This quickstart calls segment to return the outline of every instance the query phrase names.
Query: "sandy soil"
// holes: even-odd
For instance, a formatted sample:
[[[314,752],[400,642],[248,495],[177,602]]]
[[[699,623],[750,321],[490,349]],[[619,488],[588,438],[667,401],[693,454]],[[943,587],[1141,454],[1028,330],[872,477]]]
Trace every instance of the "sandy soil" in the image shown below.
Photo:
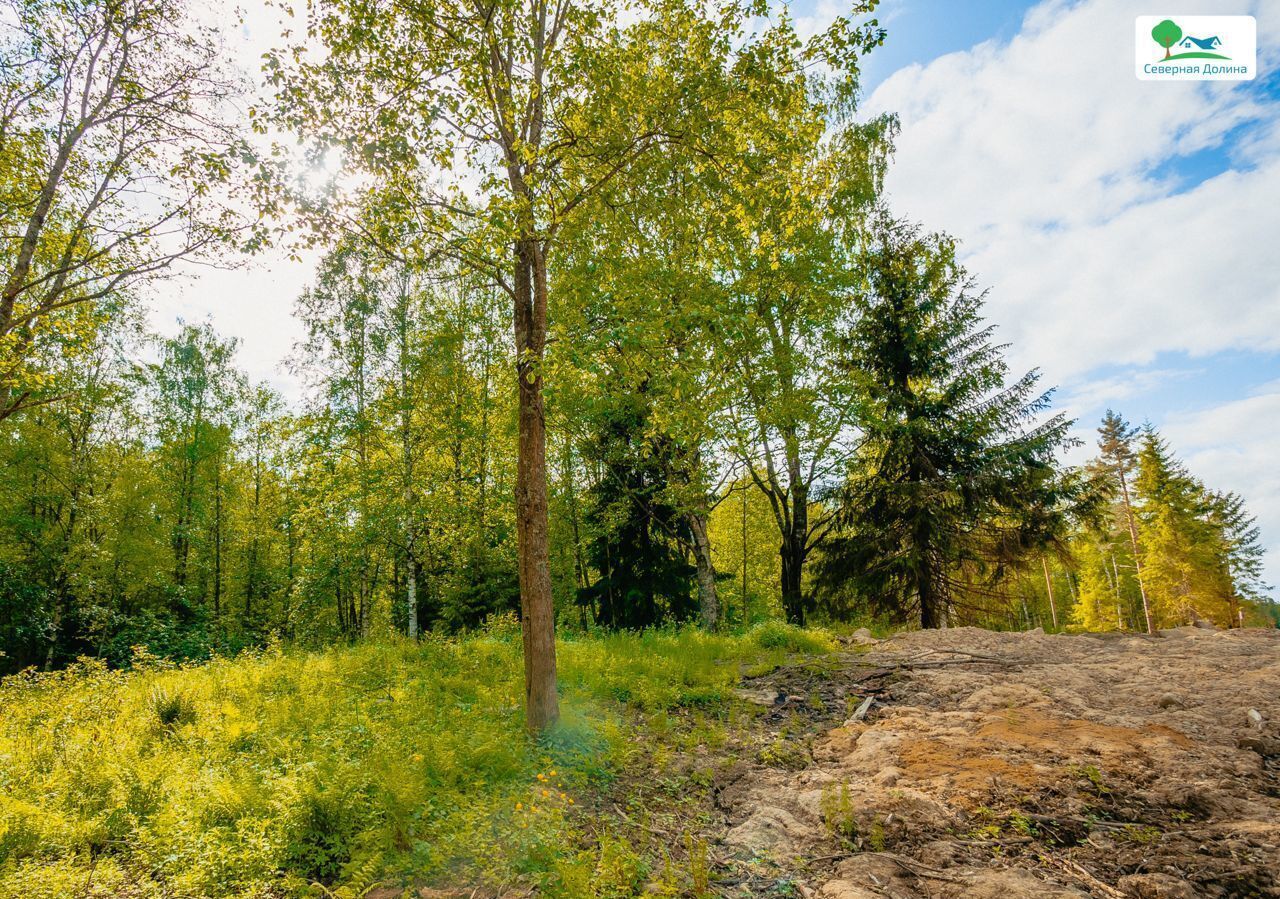
[[[1047,636],[1041,633],[1006,634],[961,628],[905,634],[879,644],[864,638],[833,672],[783,671],[747,685],[742,697],[764,705],[776,744],[725,778],[716,798],[725,820],[723,845],[742,865],[766,862],[794,871],[797,891],[824,899],[887,897],[1219,897],[1280,896],[1280,631],[1176,629],[1159,635]],[[813,726],[801,752],[785,750],[806,718]],[[867,695],[876,698],[864,719],[850,717]]]

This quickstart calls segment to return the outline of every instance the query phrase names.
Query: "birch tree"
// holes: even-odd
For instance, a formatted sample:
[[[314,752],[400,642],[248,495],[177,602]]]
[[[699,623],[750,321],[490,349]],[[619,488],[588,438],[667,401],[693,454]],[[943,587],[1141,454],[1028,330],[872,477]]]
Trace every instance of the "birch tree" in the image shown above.
[[[236,164],[249,156],[235,129],[221,120],[221,106],[241,88],[223,69],[215,35],[193,23],[182,0],[4,0],[6,37],[0,45],[0,316],[0,420],[59,395],[48,364],[52,356],[83,353],[92,342],[93,315],[101,302],[162,275],[177,259],[209,256],[225,239],[243,230],[221,190]]]
[[[488,276],[510,298],[518,387],[518,443],[515,497],[528,724],[539,732],[557,720],[554,621],[550,573],[543,362],[553,301],[551,265],[564,229],[581,216],[589,201],[655,148],[683,142],[733,90],[734,61],[753,56],[734,47],[747,39],[742,24],[763,10],[727,5],[708,16],[701,5],[664,0],[632,9],[609,3],[576,3],[571,0],[453,0],[413,6],[381,4],[372,0],[315,0],[307,17],[311,37],[323,45],[323,54],[309,55],[306,47],[270,56],[267,67],[280,91],[276,121],[314,140],[318,148],[340,148],[351,165],[373,174],[380,186],[378,216],[365,222],[331,205],[317,211],[325,226],[359,229],[387,253],[425,261],[431,253],[450,255]],[[849,57],[850,24],[842,19],[812,45],[814,63]],[[407,228],[423,236],[418,246],[408,248],[389,239]]]

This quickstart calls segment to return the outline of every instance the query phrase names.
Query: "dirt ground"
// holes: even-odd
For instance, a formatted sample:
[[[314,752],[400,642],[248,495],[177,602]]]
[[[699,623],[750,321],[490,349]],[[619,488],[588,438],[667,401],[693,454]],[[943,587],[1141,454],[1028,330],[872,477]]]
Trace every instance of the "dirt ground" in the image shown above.
[[[715,802],[722,815],[715,886],[723,896],[777,892],[780,884],[808,899],[1012,897],[1280,897],[1280,631],[1176,629],[1153,637],[1120,634],[1065,636],[958,629],[903,634],[883,643],[857,636],[837,667],[785,669],[744,684],[741,697],[762,707],[759,753],[741,762],[715,785]],[[862,719],[855,713],[871,697]]]

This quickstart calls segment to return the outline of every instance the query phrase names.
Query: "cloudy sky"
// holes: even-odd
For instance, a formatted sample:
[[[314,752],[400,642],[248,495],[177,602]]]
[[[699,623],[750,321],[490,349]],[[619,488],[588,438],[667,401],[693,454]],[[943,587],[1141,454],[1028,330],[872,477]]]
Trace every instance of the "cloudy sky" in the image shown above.
[[[1245,495],[1270,547],[1270,581],[1280,583],[1280,323],[1280,74],[1280,0],[1203,0],[1171,11],[1128,0],[1017,2],[1013,0],[884,0],[878,15],[888,31],[887,43],[865,62],[866,112],[895,111],[903,126],[887,188],[895,211],[958,237],[969,269],[990,291],[988,309],[1017,369],[1039,367],[1087,441],[1103,411],[1112,406],[1135,422],[1150,421],[1166,435],[1193,472],[1214,486]],[[219,330],[241,338],[241,364],[292,397],[298,387],[279,365],[300,333],[290,308],[315,265],[271,255],[237,271],[200,271],[169,285],[152,306],[152,326],[169,333],[177,320],[210,317]],[[1259,77],[1255,82],[1173,83],[1138,81],[1133,72],[1134,17],[1167,14],[1251,14],[1257,18]],[[228,51],[251,67],[278,27],[265,11],[250,9],[244,26],[228,28]],[[848,6],[831,0],[799,0],[791,7],[802,28],[815,29]]]

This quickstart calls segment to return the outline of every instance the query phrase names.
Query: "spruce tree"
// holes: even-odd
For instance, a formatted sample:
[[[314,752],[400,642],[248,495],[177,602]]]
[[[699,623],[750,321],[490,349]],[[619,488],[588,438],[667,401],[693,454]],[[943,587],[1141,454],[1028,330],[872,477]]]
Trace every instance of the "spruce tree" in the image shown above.
[[[1232,492],[1215,492],[1208,494],[1209,521],[1219,548],[1221,567],[1228,581],[1231,627],[1243,625],[1243,607],[1245,603],[1268,604],[1270,587],[1263,581],[1261,535],[1255,519],[1248,511],[1241,496]]]
[[[1072,616],[1075,623],[1089,631],[1105,631],[1124,628],[1123,606],[1119,582],[1115,575],[1118,569],[1113,565],[1114,555],[1107,534],[1094,532],[1086,534],[1076,542],[1074,555],[1076,581],[1078,585],[1076,605]]]
[[[1178,460],[1159,433],[1148,427],[1141,438],[1135,487],[1141,500],[1139,515],[1143,528],[1142,560],[1155,617],[1164,624],[1182,624],[1203,618],[1228,627],[1240,626],[1246,604],[1260,600],[1267,587],[1261,580],[1261,552],[1258,530],[1238,495],[1211,491]]]
[[[595,532],[587,553],[590,564],[599,574],[600,579],[579,591],[579,602],[592,608],[596,622],[606,627],[636,629],[693,618],[698,610],[693,591],[694,566],[687,561],[683,550],[690,542],[688,519],[672,500],[671,483],[682,459],[677,446],[668,436],[652,433],[650,402],[643,390],[610,392],[596,417],[595,433],[583,455],[598,466],[600,478],[588,493],[587,525]]]
[[[989,595],[1003,565],[1020,552],[1049,541],[1061,526],[1061,509],[1068,489],[1054,467],[1055,453],[1066,444],[1069,422],[1058,414],[1038,422],[1049,403],[1049,393],[1038,391],[1036,370],[1008,384],[1002,346],[992,341],[993,328],[982,323],[983,298],[956,260],[953,241],[880,215],[872,224],[863,265],[867,279],[858,299],[858,318],[849,335],[845,364],[857,392],[862,437],[841,492],[836,534],[821,557],[818,583],[830,590],[852,590],[875,611],[917,616],[923,628],[944,626],[959,597]]]
[[[1135,486],[1141,501],[1140,513],[1143,529],[1140,557],[1154,618],[1164,625],[1187,623],[1196,618],[1214,617],[1209,606],[1209,591],[1205,580],[1207,537],[1200,518],[1207,510],[1200,506],[1200,487],[1172,453],[1167,444],[1154,429],[1147,428],[1141,437]]]

